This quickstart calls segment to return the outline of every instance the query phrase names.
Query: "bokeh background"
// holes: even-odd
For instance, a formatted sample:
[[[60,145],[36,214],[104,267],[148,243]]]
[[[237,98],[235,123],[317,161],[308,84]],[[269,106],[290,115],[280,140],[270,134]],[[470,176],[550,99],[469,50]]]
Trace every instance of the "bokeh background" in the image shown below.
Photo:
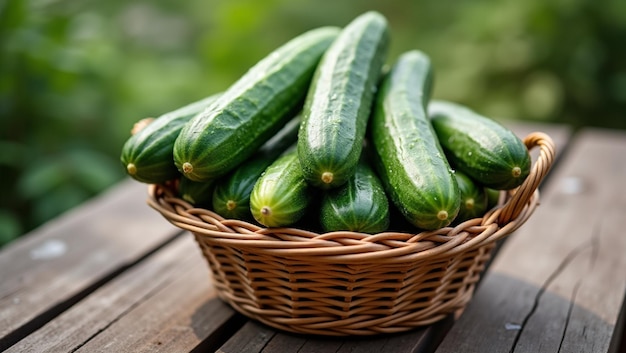
[[[133,124],[143,117],[156,116],[226,88],[262,57],[291,38],[311,28],[326,25],[344,26],[362,11],[379,10],[390,21],[392,41],[388,64],[405,50],[420,49],[430,56],[435,68],[435,98],[455,100],[493,118],[565,123],[576,129],[584,125],[626,130],[626,0],[504,0],[441,1],[249,0],[170,0],[138,1],[114,0],[0,0],[0,246],[101,192],[125,177],[118,156]]]

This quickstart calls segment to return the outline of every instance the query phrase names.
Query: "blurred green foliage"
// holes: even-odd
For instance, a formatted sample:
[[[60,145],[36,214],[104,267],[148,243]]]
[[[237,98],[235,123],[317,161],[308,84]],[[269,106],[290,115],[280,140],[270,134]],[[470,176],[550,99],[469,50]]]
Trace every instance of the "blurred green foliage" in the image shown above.
[[[136,1],[0,0],[0,178],[0,246],[92,196],[124,177],[119,160],[120,149],[135,121],[147,116],[156,116],[226,88],[259,59],[289,39],[309,29],[324,25],[344,25],[363,11],[378,10],[390,21],[393,42],[388,63],[408,49],[420,49],[430,55],[436,70],[435,98],[455,100],[493,118],[525,119],[568,123],[575,128],[588,125],[625,129],[626,85],[626,0],[431,1],[421,0],[408,1],[244,0]]]

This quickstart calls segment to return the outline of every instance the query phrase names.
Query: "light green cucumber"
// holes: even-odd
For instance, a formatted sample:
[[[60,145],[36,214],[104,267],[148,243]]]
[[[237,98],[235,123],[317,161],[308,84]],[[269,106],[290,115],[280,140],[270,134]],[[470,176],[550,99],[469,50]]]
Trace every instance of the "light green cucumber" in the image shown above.
[[[359,158],[373,99],[381,70],[386,58],[389,39],[387,20],[378,12],[368,12],[357,17],[344,28],[339,36],[324,55],[318,67],[306,99],[303,114],[303,121],[298,141],[298,152],[305,177],[310,184],[325,189],[342,185],[354,174]]]
[[[309,85],[320,58],[339,33],[339,29],[334,27],[322,27],[307,32],[291,40],[260,61],[228,89],[224,93],[211,107],[188,122],[179,134],[174,146],[174,161],[177,168],[189,179],[197,181],[209,180],[224,175],[248,158],[295,115],[301,108]]]
[[[299,115],[294,118],[274,136],[263,145],[254,155],[244,162],[230,173],[218,180],[212,195],[212,206],[214,211],[223,217],[231,219],[252,220],[252,215],[250,209],[250,195],[255,183],[266,168],[282,153],[296,142],[301,116]]]
[[[294,224],[303,216],[311,200],[310,187],[304,178],[296,150],[293,148],[280,157],[269,166],[255,184],[250,197],[250,204],[251,212],[256,221],[267,227],[280,227]]]
[[[432,78],[432,69],[430,59],[422,52],[414,50],[401,55],[383,80],[376,102],[375,109],[370,126],[370,132],[375,151],[375,157],[378,174],[383,182],[388,196],[409,222],[422,229],[437,229],[449,225],[457,215],[460,205],[460,195],[457,183],[426,114],[426,106],[431,94]]]

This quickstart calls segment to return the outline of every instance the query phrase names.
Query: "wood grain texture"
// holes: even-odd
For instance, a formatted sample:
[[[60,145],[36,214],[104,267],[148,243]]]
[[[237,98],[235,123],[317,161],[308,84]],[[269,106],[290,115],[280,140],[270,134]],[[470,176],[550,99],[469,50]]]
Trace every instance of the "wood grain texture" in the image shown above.
[[[0,254],[0,306],[2,310],[0,317],[0,350],[6,348],[54,317],[103,283],[168,241],[180,232],[145,204],[147,189],[145,185],[127,179],[94,199],[33,231],[7,246]]]
[[[578,134],[543,190],[541,205],[532,218],[505,243],[467,309],[443,341],[437,352],[606,352],[616,349],[611,343],[626,293],[626,237],[622,236],[626,225],[626,193],[622,192],[623,182],[626,178],[626,137],[623,132],[589,129]]]
[[[199,347],[215,349],[221,345],[229,330],[236,330],[241,324],[242,318],[226,305],[215,297],[215,291],[210,282],[210,275],[205,262],[191,235],[186,233],[160,251],[100,288],[65,312],[10,348],[7,352],[41,352],[45,351],[62,352],[154,352],[191,351]]]
[[[381,353],[428,352],[432,350],[442,338],[442,336],[453,323],[454,318],[450,317],[426,328],[418,329],[403,333],[386,335],[351,337],[328,337],[301,335],[277,331],[265,325],[252,321],[248,322],[225,343],[217,352],[221,353],[267,353],[272,352],[289,353],[293,352],[306,353],[332,352],[337,353]]]

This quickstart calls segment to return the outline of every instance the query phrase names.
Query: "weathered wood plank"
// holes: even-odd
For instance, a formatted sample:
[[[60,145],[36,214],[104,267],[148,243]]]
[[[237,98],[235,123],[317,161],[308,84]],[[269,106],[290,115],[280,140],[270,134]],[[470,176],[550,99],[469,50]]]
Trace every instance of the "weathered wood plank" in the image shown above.
[[[158,351],[168,352],[179,351],[190,351],[201,345],[215,348],[221,344],[226,331],[236,329],[240,325],[233,322],[242,320],[235,312],[215,297],[215,291],[210,282],[210,274],[198,247],[190,234],[185,233],[164,248],[98,289],[47,324],[11,347],[6,353],[52,351],[56,352],[105,351],[125,352]]]
[[[533,217],[505,243],[467,309],[441,344],[437,352],[554,352],[604,352],[616,349],[615,341],[611,344],[626,292],[626,238],[622,235],[626,226],[626,194],[621,189],[626,176],[626,132],[589,129],[577,135],[566,154],[543,191],[541,205]]]
[[[173,238],[179,231],[146,205],[147,186],[128,180],[83,205],[48,223],[4,248],[0,255],[0,307],[2,311],[0,318],[0,350],[13,344],[54,317],[106,281]]]
[[[403,333],[362,337],[320,337],[279,332],[265,325],[250,320],[217,351],[221,353],[251,353],[272,352],[291,353],[289,352],[308,353],[328,352],[341,353],[379,353],[388,352],[392,353],[403,352],[428,352],[440,340],[442,335],[453,322],[452,317],[427,328],[418,329]]]

